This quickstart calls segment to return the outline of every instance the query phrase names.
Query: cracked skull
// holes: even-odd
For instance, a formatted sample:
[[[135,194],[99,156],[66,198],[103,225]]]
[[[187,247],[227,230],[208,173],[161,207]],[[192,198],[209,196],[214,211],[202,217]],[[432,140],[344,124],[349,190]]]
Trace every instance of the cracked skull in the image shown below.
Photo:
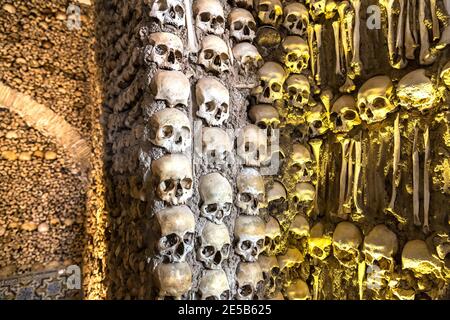
[[[382,273],[391,273],[394,271],[395,263],[394,257],[397,253],[398,249],[398,240],[396,234],[383,224],[381,224],[374,227],[367,235],[364,240],[363,247],[363,252],[365,257],[365,261],[368,266],[375,266],[381,269]]]
[[[308,68],[310,54],[307,42],[298,36],[288,36],[282,41],[283,55],[283,59],[284,63],[289,70],[293,73],[300,73]]]
[[[237,216],[235,223],[234,235],[236,240],[235,249],[236,254],[240,256],[244,261],[251,262],[257,261],[259,255],[264,248],[265,234],[265,226],[264,222],[260,217],[254,216]]]
[[[265,252],[269,255],[274,255],[278,253],[282,248],[282,238],[281,227],[278,221],[274,217],[269,217],[269,221],[266,224],[265,231],[265,239],[264,248]]]
[[[175,263],[160,263],[155,269],[154,273],[156,282],[159,288],[158,299],[171,299],[179,300],[191,289],[192,283],[192,272],[190,267],[188,263],[184,262],[179,262]]]
[[[210,222],[206,222],[201,235],[198,240],[199,246],[197,253],[197,259],[203,263],[207,269],[220,269],[221,265],[224,260],[228,259],[230,251],[231,245],[230,237],[228,231],[227,227],[223,224],[217,224]]]
[[[184,113],[174,108],[170,108],[166,109],[163,109],[152,116],[149,121],[150,127],[150,140],[154,145],[165,148],[168,151],[172,153],[185,152],[191,145],[191,128],[189,120]]]
[[[416,109],[422,112],[426,111],[434,107],[439,100],[437,92],[430,78],[427,77],[425,73],[425,69],[418,69],[407,74],[400,80],[397,86],[397,96],[400,101],[400,105],[408,109]]]
[[[273,62],[266,62],[258,71],[258,75],[260,82],[259,86],[253,89],[252,93],[257,99],[259,103],[273,103],[274,101],[283,99],[283,86],[286,79],[287,75],[283,67],[279,63]]]
[[[264,280],[265,294],[266,297],[272,297],[275,293],[280,284],[279,278],[280,268],[277,258],[274,256],[266,256],[260,255],[258,261],[261,268]]]
[[[238,62],[239,70],[240,74],[248,75],[253,73],[263,65],[263,59],[261,55],[253,44],[246,42],[240,42],[233,47],[232,51],[234,59]]]
[[[155,75],[152,80],[151,85],[152,92],[155,100],[161,100],[165,101],[168,107],[173,107],[178,106],[187,107],[190,94],[190,85],[189,80],[182,72],[178,71],[173,71],[159,70]],[[177,82],[176,86],[172,85]]]
[[[154,0],[150,13],[150,17],[157,19],[162,26],[166,24],[174,26],[178,28],[185,26],[185,9],[183,0]]]
[[[192,169],[190,160],[185,156],[181,154],[168,154],[154,161],[151,166],[151,170],[157,181],[156,193],[160,199],[172,205],[184,204],[191,197],[193,192],[192,187],[193,182],[192,177]]]
[[[210,126],[221,126],[229,117],[230,112],[229,107],[230,97],[228,89],[219,81],[212,77],[207,77],[199,80],[196,86],[196,98],[199,110],[197,112],[197,116],[204,119]]]
[[[215,173],[211,173],[201,177],[199,184],[199,192],[202,200],[201,211],[202,216],[215,223],[221,223],[224,217],[230,216],[233,199],[232,200],[233,193],[232,188],[228,180],[216,171]]]
[[[238,265],[236,273],[236,300],[258,300],[261,298],[261,294],[263,290],[264,282],[263,276],[261,268],[257,262],[250,263],[242,262]]]
[[[285,83],[285,91],[287,92],[289,104],[297,108],[302,108],[307,105],[310,99],[310,92],[311,94],[310,84],[306,76],[297,74],[291,74],[287,79]]]
[[[194,243],[195,219],[191,210],[186,206],[176,206],[170,208],[164,209],[156,213],[155,215],[160,226],[161,236],[157,244],[157,250],[161,256],[165,258],[167,262],[181,262],[185,260],[187,254],[192,251]]]
[[[202,127],[202,154],[205,156],[209,166],[214,167],[222,167],[228,164],[231,160],[232,155],[233,151],[233,145],[230,137],[228,133],[222,129],[214,127]]]
[[[233,8],[228,16],[228,21],[230,28],[230,35],[238,42],[247,41],[251,42],[255,38],[256,28],[257,30],[256,23],[252,14],[248,10],[240,8]]]
[[[387,76],[377,76],[370,79],[363,84],[358,92],[357,105],[361,119],[369,124],[382,121],[387,117],[389,113],[395,111],[396,107],[391,102],[393,91],[393,85],[391,79]]]
[[[183,44],[180,38],[173,34],[166,32],[157,32],[149,35],[150,49],[148,52],[148,58],[146,55],[146,60],[156,63],[159,68],[164,69],[175,70],[179,71],[181,68],[181,64],[182,62],[184,49],[183,48]]]
[[[332,107],[330,115],[330,124],[331,128],[334,133],[346,133],[352,130],[356,126],[361,125],[361,120],[356,105],[356,101],[352,96],[348,95],[343,95],[335,101]]]
[[[309,14],[306,8],[303,4],[296,2],[287,4],[284,8],[284,17],[283,26],[288,30],[290,34],[301,36],[305,35],[307,28],[309,24]]]
[[[302,144],[297,143],[293,144],[293,148],[290,161],[290,173],[293,175],[294,179],[300,182],[307,182],[312,180],[314,172],[314,165],[312,155],[309,148]]]
[[[227,277],[223,270],[206,270],[203,274],[199,283],[198,298],[201,300],[228,300],[231,298],[230,293],[230,289]]]
[[[223,35],[225,28],[225,17],[222,5],[219,0],[196,0],[193,5],[193,14],[195,21],[195,26],[199,29],[206,34]]]
[[[257,9],[258,17],[262,25],[270,25],[276,27],[281,23],[283,15],[283,9],[280,0],[257,0]]]
[[[198,63],[203,66],[204,66],[206,70],[216,73],[221,73],[229,70],[230,68],[231,60],[228,47],[226,43],[220,37],[213,35],[208,35],[203,39],[202,44],[201,50],[199,54]]]
[[[342,265],[349,268],[352,268],[357,266],[359,254],[359,248],[362,243],[362,236],[361,232],[357,226],[349,222],[345,221],[339,223],[336,228],[333,234],[333,253],[336,258],[340,263]]]
[[[238,175],[237,180],[238,195],[237,197],[236,206],[241,209],[241,213],[249,215],[259,215],[259,209],[263,207],[265,200],[265,187],[263,178],[257,170],[250,168],[246,168]]]
[[[264,162],[268,159],[267,136],[266,132],[255,125],[249,124],[242,129],[241,134],[237,138],[237,153],[241,158],[247,166],[251,166],[258,167]]]

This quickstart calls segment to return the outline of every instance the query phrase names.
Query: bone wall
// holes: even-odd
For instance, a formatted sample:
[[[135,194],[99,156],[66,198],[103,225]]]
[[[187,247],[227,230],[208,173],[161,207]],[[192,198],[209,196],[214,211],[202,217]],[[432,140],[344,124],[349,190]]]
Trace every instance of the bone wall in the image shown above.
[[[437,1],[442,38],[432,40],[429,51],[423,34],[432,32],[433,23],[424,31],[415,17],[423,13],[417,1],[393,1],[393,11],[374,0],[342,2],[311,0],[305,3],[270,1],[170,1],[160,7],[161,1],[131,1],[97,1],[99,51],[98,60],[102,67],[107,155],[105,165],[110,183],[108,201],[111,208],[107,274],[110,298],[157,299],[255,299],[439,299],[448,296],[449,166],[448,88],[444,82],[449,54],[445,46],[447,12],[443,2]],[[417,48],[414,57],[400,36],[393,46],[388,39],[406,32],[408,26],[416,31]],[[380,9],[380,28],[369,29],[366,22],[373,16],[366,11],[371,4]],[[403,78],[411,72],[425,68],[426,77],[419,77],[419,84]],[[432,21],[433,9],[428,3],[423,9]],[[427,96],[418,97],[409,92],[410,88]],[[279,158],[275,172],[267,169]],[[424,226],[426,211],[430,222]],[[424,61],[435,55],[433,63]]]

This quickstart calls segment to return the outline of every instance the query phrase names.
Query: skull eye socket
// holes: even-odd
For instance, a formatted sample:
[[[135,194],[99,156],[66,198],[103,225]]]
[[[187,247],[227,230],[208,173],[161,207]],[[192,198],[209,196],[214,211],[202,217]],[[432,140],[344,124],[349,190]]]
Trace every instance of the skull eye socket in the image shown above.
[[[314,128],[319,129],[323,126],[322,121],[318,120],[317,120],[313,122],[312,125]]]
[[[205,209],[207,213],[212,213],[216,212],[218,208],[217,205],[218,204],[209,204],[205,207],[207,208]]]
[[[209,12],[201,12],[199,16],[201,21],[204,22],[208,22],[211,18],[211,16]]]
[[[194,238],[194,234],[190,232],[188,232],[184,235],[183,240],[183,242],[188,245],[193,243]]]
[[[288,91],[289,96],[295,96],[297,93],[297,89],[294,87],[290,87],[289,86]]]
[[[311,161],[307,161],[306,163],[305,161],[305,165],[306,169],[311,170],[313,167],[313,165]]]
[[[350,121],[355,119],[356,117],[356,113],[354,111],[350,110],[346,110],[343,115],[344,119],[349,120],[350,120]]]
[[[256,25],[253,21],[249,21],[251,22],[248,22],[248,26],[251,30],[255,31],[257,28],[256,29]]]
[[[217,23],[222,24],[225,22],[224,18],[221,16],[217,16],[216,19]]]
[[[238,290],[240,295],[243,296],[247,296],[251,295],[253,291],[250,285],[246,284],[248,285],[245,285],[239,288],[239,290]]]
[[[252,197],[249,193],[241,193],[239,196],[241,202],[247,202],[251,201]]]
[[[205,59],[207,59],[208,60],[213,58],[214,57],[214,53],[213,50],[209,49],[205,49],[203,54]]]
[[[184,8],[182,6],[178,5],[176,6],[175,6],[174,10],[179,17],[183,17],[184,15]]]
[[[374,108],[379,109],[385,107],[386,103],[386,102],[383,98],[379,97],[378,97],[374,99],[372,105],[373,103]]]
[[[259,239],[256,243],[256,245],[260,248],[262,248],[264,245],[264,239]]]
[[[276,92],[280,92],[281,90],[281,85],[277,83],[273,83],[271,86],[272,91]]]
[[[221,104],[222,110],[224,113],[228,113],[228,105],[225,103],[223,103]]]
[[[242,22],[240,21],[235,21],[233,24],[234,30],[240,31],[239,30],[243,29],[244,26]]]
[[[215,110],[215,103],[212,101],[208,101],[210,102],[205,103],[206,109],[206,111],[211,112]]]
[[[173,131],[174,131],[172,126],[168,125],[167,125],[163,127],[162,126],[161,133],[162,138],[169,138],[173,135]]]
[[[230,246],[229,244],[224,244],[222,248],[221,249],[221,253],[224,255],[222,256],[227,256],[229,254]]]
[[[177,61],[181,61],[182,59],[182,52],[181,52],[177,50],[175,52],[175,57]]]
[[[178,236],[174,233],[173,233],[164,237],[163,241],[161,242],[162,246],[163,249],[167,249],[172,247],[176,245],[178,242]]]
[[[221,52],[220,57],[222,61],[226,61],[230,58],[229,57],[226,53],[222,53]]]
[[[260,129],[266,130],[268,126],[267,125],[267,124],[261,121],[262,122],[258,122],[257,125]]]
[[[278,267],[273,267],[271,270],[272,277],[273,276],[278,276],[280,272],[280,268]]]
[[[240,246],[240,249],[243,250],[249,250],[252,246],[251,242],[248,240],[246,240],[242,242]]]
[[[190,189],[192,186],[192,179],[188,178],[183,178],[185,179],[182,179],[180,183],[183,188],[186,189]]]
[[[258,11],[266,12],[269,11],[269,6],[266,4],[262,4],[260,5],[259,6]]]
[[[206,257],[211,257],[215,252],[215,250],[213,246],[207,246],[202,249],[202,255]]]
[[[297,16],[296,18],[295,14],[290,14],[286,17],[286,21],[291,22],[289,23],[293,23],[297,21]]]
[[[168,47],[167,46],[163,44],[160,44],[155,47],[155,52],[159,55],[163,55],[167,53],[168,49]]]
[[[287,60],[290,62],[295,62],[299,60],[299,59],[296,53],[289,53],[287,56]]]
[[[223,208],[222,206],[223,211],[228,212],[232,209],[231,208],[232,204],[230,203],[224,203]]]
[[[333,122],[337,119],[338,115],[336,112],[332,112],[330,115],[330,120]]]
[[[175,185],[173,181],[173,180],[168,179],[166,180],[162,182],[161,181],[161,186],[164,192],[167,192],[173,189],[174,189]]]

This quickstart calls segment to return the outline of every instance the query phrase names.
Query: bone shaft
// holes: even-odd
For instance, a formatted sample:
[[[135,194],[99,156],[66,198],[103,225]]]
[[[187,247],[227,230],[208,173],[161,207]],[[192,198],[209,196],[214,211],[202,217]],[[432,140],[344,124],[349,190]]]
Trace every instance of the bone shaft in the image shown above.
[[[351,206],[351,200],[353,188],[353,174],[354,170],[353,165],[353,152],[355,140],[351,140],[348,153],[348,167],[347,172],[348,170],[347,177],[347,188],[346,203]]]
[[[394,141],[393,164],[393,168],[392,187],[392,191],[391,200],[389,206],[389,208],[393,210],[394,209],[397,191],[398,183],[398,166],[400,161],[400,157],[401,139],[399,125],[399,116],[398,114],[394,123]]]
[[[191,1],[187,0],[184,0],[184,2],[186,10],[186,16],[185,14],[188,37],[188,43],[189,51],[191,52],[195,52],[195,54],[198,50],[198,46],[196,36],[194,30],[193,23],[192,6]]]
[[[410,59],[414,59],[415,58],[414,53],[416,47],[416,43],[413,37],[412,31],[411,28],[411,1],[413,0],[407,0],[406,18],[405,37],[405,50],[406,58]]]
[[[414,223],[417,227],[421,224],[419,214],[419,172],[420,168],[419,159],[419,152],[417,148],[418,132],[418,128],[416,125],[415,130],[413,149],[412,159],[413,165],[413,209]]]
[[[358,194],[361,171],[361,164],[362,154],[361,141],[356,141],[355,144],[355,169],[353,187],[353,200],[356,210],[357,213],[361,213],[362,211],[361,207],[359,203]]]
[[[320,74],[321,76],[321,56],[322,36],[322,25],[316,25],[315,28],[315,34],[317,41],[317,52],[316,65],[317,63],[316,72],[317,84],[320,85],[321,79]]]
[[[314,51],[314,35],[315,37],[314,27],[309,25],[307,30],[308,32],[308,40],[310,55],[311,72],[313,77],[314,79],[316,75],[316,63]]]
[[[424,133],[425,156],[424,159],[424,178],[423,176],[424,182],[424,228],[428,228],[429,226],[429,215],[430,197],[429,180],[430,158],[429,160],[430,152],[430,144],[429,133],[429,129],[428,127]]]
[[[437,13],[436,0],[430,0],[430,7],[432,19],[432,26],[433,40],[437,40],[440,38],[439,21],[437,15]]]
[[[340,183],[340,187],[339,206],[339,210],[338,208],[339,215],[343,215],[343,206],[345,201],[346,193],[347,170],[348,166],[346,152],[347,154],[348,141],[341,141],[342,157],[341,162]]]
[[[340,42],[339,44],[340,35],[339,22],[336,21],[332,23],[334,35],[335,44],[336,66],[335,73],[338,75],[342,74],[341,73],[341,66],[340,62],[341,58],[340,51]]]

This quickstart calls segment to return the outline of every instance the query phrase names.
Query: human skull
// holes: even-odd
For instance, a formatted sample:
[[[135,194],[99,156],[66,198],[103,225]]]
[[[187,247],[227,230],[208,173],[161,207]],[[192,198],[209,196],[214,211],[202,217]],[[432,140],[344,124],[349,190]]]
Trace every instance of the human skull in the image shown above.
[[[306,182],[311,181],[314,173],[314,165],[312,155],[309,148],[302,144],[294,143],[290,161],[290,172],[293,176],[294,179],[300,182]]]
[[[190,160],[185,156],[181,154],[168,154],[154,161],[151,166],[152,174],[157,178],[157,188],[156,193],[160,199],[172,205],[184,204],[192,196],[193,192],[192,183],[193,185],[192,169]]]
[[[230,28],[230,36],[234,38],[237,42],[248,41],[252,42],[255,37],[256,29],[256,23],[252,14],[248,10],[240,8],[235,8],[231,10],[228,16],[228,21]]]
[[[295,243],[296,247],[302,249],[302,253],[307,247],[307,242],[310,232],[310,227],[306,217],[300,214],[297,214],[294,219],[291,223],[288,230],[288,236],[291,242]]]
[[[381,272],[386,273],[386,272],[391,273],[394,271],[394,257],[398,250],[398,240],[396,234],[389,229],[383,223],[374,227],[367,235],[364,240],[363,247],[363,252],[365,257],[365,261],[368,266],[375,266],[380,269]]]
[[[269,255],[274,255],[278,253],[282,248],[281,244],[282,240],[282,236],[280,223],[274,217],[269,217],[269,221],[266,223],[265,230],[265,236],[264,251]]]
[[[382,121],[386,118],[388,114],[394,111],[396,107],[391,103],[390,99],[392,98],[393,90],[393,85],[391,79],[387,76],[375,76],[364,83],[358,92],[357,103],[358,108],[361,119],[369,124]]]
[[[261,268],[257,262],[247,263],[242,261],[238,266],[236,274],[236,300],[260,300],[263,289],[264,282],[263,275]]]
[[[425,69],[417,69],[404,76],[399,82],[397,86],[397,96],[400,102],[400,105],[408,109],[416,109],[422,112],[426,111],[434,107],[439,100],[437,92],[430,78],[427,77],[425,73]]]
[[[401,256],[402,264],[402,269],[408,269],[414,272],[416,276],[433,274],[438,277],[442,276],[441,275],[441,261],[432,255],[430,251],[426,242],[422,240],[410,240],[404,245]]]
[[[178,28],[185,26],[185,9],[183,0],[154,0],[149,16],[154,18],[158,20],[161,25],[165,25],[166,24],[174,26]]]
[[[348,268],[353,268],[357,266],[359,254],[359,248],[362,243],[362,236],[361,232],[357,226],[350,222],[344,221],[338,224],[333,234],[333,244],[332,244],[334,256],[338,260],[340,264]]]
[[[208,34],[223,35],[225,28],[225,17],[222,5],[219,0],[196,0],[193,5],[193,14],[195,21],[195,26],[203,32],[203,33]]]
[[[199,246],[197,253],[197,259],[203,263],[207,269],[220,269],[223,261],[228,259],[231,246],[230,238],[227,227],[223,224],[217,224],[207,221],[198,240]]]
[[[235,251],[244,261],[251,262],[257,261],[259,255],[264,248],[265,232],[265,225],[263,221],[260,217],[252,216],[237,216],[235,223],[234,233],[236,241]]]
[[[240,134],[237,138],[237,153],[242,159],[246,166],[252,166],[257,167],[261,166],[261,163],[265,162],[268,158],[267,136],[264,130],[260,129],[257,125],[249,124],[243,128]]]
[[[293,73],[300,73],[308,68],[310,56],[309,48],[307,42],[299,36],[288,36],[282,41],[283,55],[283,59],[284,63],[289,70]]]
[[[202,127],[202,154],[206,157],[208,164],[213,167],[224,167],[231,158],[233,151],[233,145],[229,135],[222,129],[214,127]]]
[[[199,184],[199,191],[202,202],[200,211],[201,211],[202,216],[215,223],[222,223],[223,218],[230,215],[233,201],[232,199],[233,193],[232,188],[228,180],[219,173],[215,172],[201,177]]]
[[[296,279],[298,280],[293,281],[286,290],[286,295],[288,300],[307,300],[311,299],[311,296],[309,288],[306,282],[300,279]]]
[[[184,262],[178,262],[176,263],[160,263],[155,269],[154,273],[156,282],[159,288],[158,299],[164,299],[171,298],[176,300],[180,300],[191,288],[192,284],[192,272],[190,267],[188,263]]]
[[[330,124],[331,128],[334,133],[346,133],[352,130],[356,126],[361,125],[361,119],[359,115],[355,100],[352,96],[348,95],[343,95],[335,101],[332,107],[330,115]]]
[[[308,213],[311,208],[311,205],[315,198],[315,193],[316,189],[311,183],[307,182],[301,182],[296,184],[292,199],[293,203],[299,211],[304,213]]]
[[[161,236],[157,244],[157,250],[161,256],[165,258],[167,262],[181,262],[185,261],[186,255],[193,250],[194,243],[195,221],[193,213],[187,206],[176,206],[161,210],[155,214],[161,231]]]
[[[279,127],[280,121],[278,110],[270,105],[266,104],[259,104],[251,107],[248,113],[251,121],[261,129],[268,131],[268,135],[271,136],[271,132]]]
[[[149,34],[150,50],[146,54],[146,60],[154,62],[161,69],[177,70],[178,72],[181,68],[181,64],[182,62],[184,49],[183,48],[183,44],[180,38],[176,35],[166,32],[157,32]]]
[[[289,104],[297,108],[301,108],[308,104],[310,97],[311,90],[310,88],[310,84],[306,76],[297,74],[291,74],[287,79],[285,83],[285,91],[287,92]]]
[[[332,239],[328,235],[324,234],[324,225],[320,222],[311,227],[310,236],[308,239],[308,252],[310,256],[316,259],[324,260],[330,255],[332,246]]]
[[[284,12],[284,19],[283,26],[288,30],[290,34],[301,36],[305,35],[307,28],[309,24],[309,14],[306,8],[303,4],[297,2],[293,2],[286,5],[283,10]]]
[[[183,107],[187,107],[190,94],[190,85],[189,80],[182,72],[178,71],[173,71],[159,70],[155,75],[152,80],[151,87],[153,95],[155,100],[161,100],[165,101],[168,107],[174,107],[179,105]],[[176,86],[172,85],[176,82]]]
[[[315,20],[321,15],[325,13],[327,0],[309,0],[310,12],[311,15],[314,19]]]
[[[265,187],[263,178],[257,170],[250,168],[244,168],[238,176],[237,181],[238,195],[236,204],[238,208],[240,208],[242,213],[249,215],[259,215],[259,209],[263,207],[265,200]]]
[[[296,278],[296,270],[301,267],[301,266],[304,261],[304,256],[297,248],[291,247],[286,250],[284,254],[276,256],[280,267],[280,271],[281,277],[284,281],[288,283],[294,278]]]
[[[236,60],[240,69],[239,70],[240,73],[246,75],[252,74],[263,65],[263,59],[261,55],[253,44],[246,42],[240,42],[234,46],[232,50],[233,56]]]
[[[204,119],[210,126],[221,126],[229,117],[230,110],[229,107],[230,97],[228,89],[219,81],[212,77],[208,77],[198,80],[196,87],[196,98],[199,110],[197,112],[197,116]]]
[[[265,284],[265,297],[272,297],[276,291],[279,284],[279,277],[280,269],[277,258],[274,256],[267,256],[259,255],[258,262],[260,266],[262,271]]]
[[[311,107],[306,111],[305,118],[306,122],[308,126],[308,133],[310,138],[315,138],[324,135],[328,131],[329,127],[329,123],[328,118],[327,111],[323,104],[317,103],[316,105]]]
[[[440,77],[446,86],[450,89],[450,61],[448,61],[443,68],[440,74]]]
[[[213,35],[208,35],[203,39],[200,53],[199,54],[198,63],[203,66],[204,66],[206,70],[215,73],[221,73],[230,70],[231,59],[229,53],[229,49],[226,43],[220,37]]]
[[[174,108],[167,108],[159,111],[152,116],[149,121],[150,133],[150,140],[154,145],[165,148],[169,153],[181,153],[186,151],[191,145],[191,126],[188,117],[182,112]]]
[[[266,25],[270,25],[276,27],[280,24],[283,16],[283,9],[280,0],[257,0],[257,7],[258,17],[261,23]]]
[[[258,71],[258,75],[260,82],[259,86],[253,89],[252,93],[257,99],[259,103],[273,103],[274,101],[283,99],[283,86],[286,79],[287,75],[283,67],[279,63],[273,62],[266,62]]]
[[[204,271],[199,284],[198,296],[200,300],[230,300],[230,289],[227,277],[223,270],[207,270]]]
[[[282,215],[287,209],[288,204],[287,199],[287,195],[286,190],[282,183],[278,182],[279,181],[274,181],[273,185],[272,185],[267,192],[267,196],[268,210],[271,215]]]
[[[253,9],[254,4],[253,1],[254,0],[233,0],[232,2],[233,6],[243,8],[249,10]]]

